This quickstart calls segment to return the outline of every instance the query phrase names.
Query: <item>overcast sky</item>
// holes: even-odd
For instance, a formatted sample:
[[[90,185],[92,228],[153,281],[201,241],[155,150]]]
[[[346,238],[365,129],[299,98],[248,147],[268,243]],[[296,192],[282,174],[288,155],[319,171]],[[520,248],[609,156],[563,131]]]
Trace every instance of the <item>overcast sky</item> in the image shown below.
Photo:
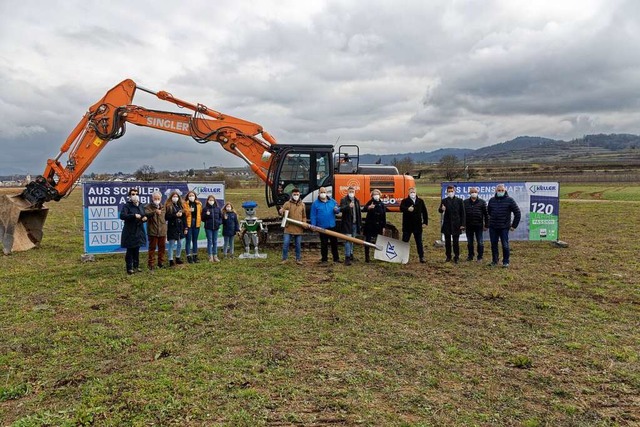
[[[640,2],[635,0],[474,0],[262,1],[69,1],[0,0],[0,173],[40,173],[91,104],[119,82],[130,77],[141,86],[171,92],[174,96],[261,124],[282,143],[339,143],[358,144],[362,152],[383,154],[433,150],[445,147],[474,148],[494,144],[522,135],[569,139],[592,133],[640,133]],[[126,136],[109,144],[87,172],[133,171],[143,164],[151,164],[158,170],[244,164],[214,143],[201,145],[189,138],[129,125]],[[171,106],[139,91],[134,100],[135,105],[172,110]]]

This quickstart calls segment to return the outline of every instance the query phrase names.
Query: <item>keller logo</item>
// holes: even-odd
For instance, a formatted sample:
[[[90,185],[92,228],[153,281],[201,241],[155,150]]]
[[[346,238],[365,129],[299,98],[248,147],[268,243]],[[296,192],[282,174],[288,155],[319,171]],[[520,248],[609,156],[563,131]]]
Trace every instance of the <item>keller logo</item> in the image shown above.
[[[534,194],[538,192],[556,192],[557,190],[557,185],[553,185],[535,184],[537,185],[532,185],[528,188],[533,195]]]

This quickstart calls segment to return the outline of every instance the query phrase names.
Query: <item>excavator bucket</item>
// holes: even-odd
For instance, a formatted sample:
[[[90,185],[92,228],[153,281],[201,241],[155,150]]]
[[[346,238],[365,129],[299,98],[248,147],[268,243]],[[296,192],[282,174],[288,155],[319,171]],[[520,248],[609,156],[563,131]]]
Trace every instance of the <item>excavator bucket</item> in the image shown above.
[[[0,241],[3,247],[3,251],[5,255],[9,255],[13,251],[25,251],[33,248],[39,246],[43,236],[43,228],[48,212],[47,206],[39,207],[34,207],[20,195],[0,195]]]

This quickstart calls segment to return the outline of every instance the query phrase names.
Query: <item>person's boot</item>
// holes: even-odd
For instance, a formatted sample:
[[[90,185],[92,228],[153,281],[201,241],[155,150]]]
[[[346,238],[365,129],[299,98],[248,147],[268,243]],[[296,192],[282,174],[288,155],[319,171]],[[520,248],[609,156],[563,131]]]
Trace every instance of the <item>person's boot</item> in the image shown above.
[[[209,255],[209,262],[214,262],[213,255]]]
[[[193,255],[193,261],[194,263],[198,263],[199,262],[197,253],[196,255]]]
[[[350,256],[346,256],[345,259],[344,265],[348,266],[352,265],[351,258]]]
[[[216,262],[220,262],[220,260],[217,255],[214,255],[213,257],[213,261]]]
[[[187,261],[189,264],[193,263],[193,259],[191,255],[187,255]]]
[[[170,267],[175,267],[175,262],[174,260],[170,260],[169,263],[169,267],[172,268]]]
[[[183,260],[179,257],[177,257],[175,262],[177,265],[181,265],[184,264]]]

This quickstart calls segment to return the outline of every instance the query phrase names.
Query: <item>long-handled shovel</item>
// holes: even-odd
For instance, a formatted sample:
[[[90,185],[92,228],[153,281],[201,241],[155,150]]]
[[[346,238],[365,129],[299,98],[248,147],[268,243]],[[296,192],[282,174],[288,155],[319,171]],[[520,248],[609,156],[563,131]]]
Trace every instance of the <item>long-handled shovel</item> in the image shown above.
[[[368,246],[375,249],[374,258],[380,260],[388,262],[407,264],[410,251],[408,242],[404,242],[384,236],[378,235],[375,244],[330,230],[299,221],[288,218],[289,212],[285,210],[281,226],[285,228],[287,221],[312,231],[324,234],[365,246]]]

